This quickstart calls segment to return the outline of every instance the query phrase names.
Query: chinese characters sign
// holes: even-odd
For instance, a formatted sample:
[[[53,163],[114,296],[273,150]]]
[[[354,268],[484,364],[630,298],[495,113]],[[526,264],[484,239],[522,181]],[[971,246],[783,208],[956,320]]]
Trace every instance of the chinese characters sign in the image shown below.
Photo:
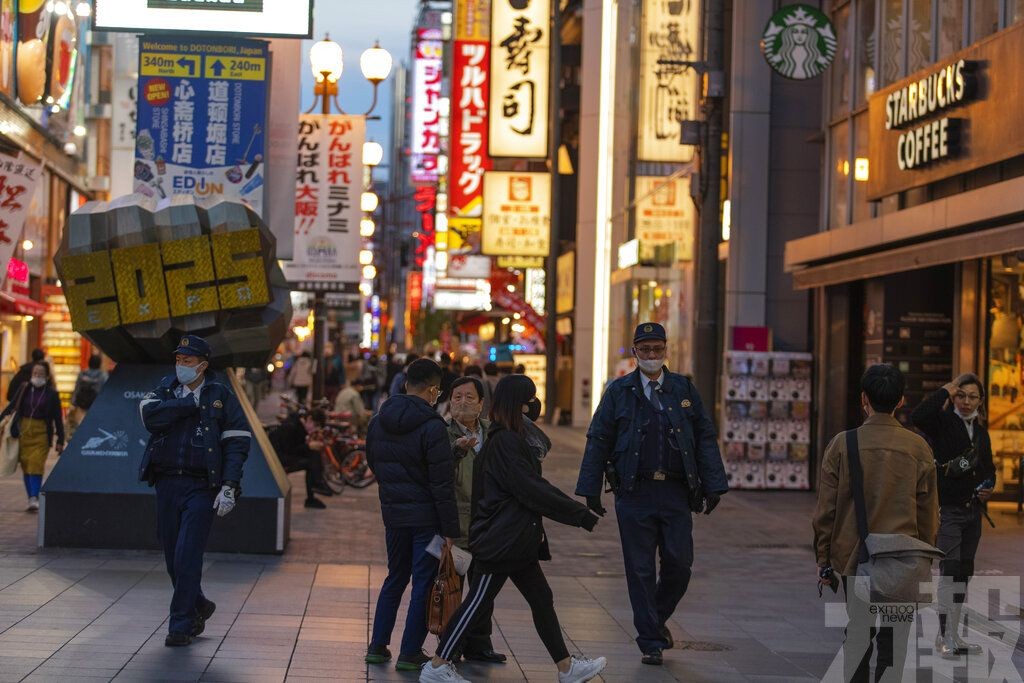
[[[490,171],[484,174],[484,206],[482,248],[484,254],[493,255],[547,256],[549,251],[550,226],[551,178],[550,173],[510,172],[498,172]]]
[[[680,144],[680,121],[696,119],[697,115],[697,72],[691,68],[685,68],[680,62],[697,61],[700,57],[699,44],[699,21],[700,3],[696,0],[644,0],[641,37],[640,92],[638,131],[638,158],[643,161],[686,162],[693,158],[693,147]]]
[[[135,144],[134,191],[158,199],[174,195],[223,196],[227,199],[245,200],[261,215],[263,208],[263,168],[267,97],[268,54],[265,42],[243,40],[219,41],[143,36],[140,40],[137,130]]]
[[[636,181],[636,235],[640,245],[640,261],[647,262],[654,260],[654,247],[676,243],[676,261],[693,261],[695,212],[689,190],[689,178],[671,178],[647,176],[637,176]]]
[[[489,126],[489,154],[494,157],[540,158],[547,156],[548,130],[550,23],[551,0],[494,0],[492,7],[490,44],[491,86]]]
[[[42,175],[41,165],[29,157],[21,153],[17,156],[0,155],[0,286],[2,286],[9,272],[10,261],[16,246],[20,242],[23,228],[31,200]]]
[[[412,163],[411,176],[414,183],[432,183],[438,180],[438,156],[441,152],[441,114],[440,107],[443,67],[442,63],[443,45],[439,29],[420,28],[414,63],[414,86],[412,106]]]
[[[480,230],[484,172],[491,169],[491,160],[487,153],[487,139],[489,46],[487,42],[456,41],[454,51],[452,114],[452,149],[450,163],[450,209],[454,220],[450,224],[451,231],[463,245],[469,241],[469,235]],[[461,246],[453,244],[453,249]]]
[[[489,37],[490,0],[456,0],[455,7],[455,41],[487,41]]]
[[[414,261],[417,267],[422,268],[428,259],[429,253],[435,247],[437,234],[435,216],[437,190],[435,186],[424,186],[416,189],[414,193],[414,201],[415,209],[419,217],[419,227],[414,255]]]
[[[287,280],[312,289],[343,289],[344,283],[358,283],[360,279],[358,256],[361,246],[359,227],[361,217],[360,202],[363,181],[362,146],[365,139],[365,118],[358,116],[306,114],[300,117],[299,126],[295,204],[294,261],[284,263]]]

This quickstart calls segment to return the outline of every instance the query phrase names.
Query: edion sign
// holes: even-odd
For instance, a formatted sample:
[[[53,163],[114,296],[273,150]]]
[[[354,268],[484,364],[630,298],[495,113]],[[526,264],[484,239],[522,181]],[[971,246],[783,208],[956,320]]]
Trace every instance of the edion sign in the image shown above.
[[[95,30],[136,32],[149,31],[171,32],[179,31],[256,36],[300,38],[312,38],[312,12],[313,0],[94,0],[95,11],[94,26]]]

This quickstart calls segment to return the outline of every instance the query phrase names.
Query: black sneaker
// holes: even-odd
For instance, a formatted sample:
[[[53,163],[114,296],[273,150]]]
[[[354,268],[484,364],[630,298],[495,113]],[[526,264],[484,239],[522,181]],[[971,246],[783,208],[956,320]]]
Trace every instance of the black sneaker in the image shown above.
[[[169,633],[165,639],[165,646],[170,647],[176,647],[187,646],[191,644],[194,638],[190,634],[184,633]]]
[[[380,664],[385,663],[391,660],[392,654],[386,646],[380,645],[370,645],[367,650],[367,653],[364,659],[365,663],[376,664]]]
[[[396,670],[403,671],[419,671],[424,664],[433,659],[421,650],[417,653],[411,654],[400,654],[396,663]]]
[[[663,660],[662,649],[655,648],[643,654],[641,661],[646,665],[654,665],[659,666],[663,664]]]
[[[216,609],[216,605],[213,601],[205,600],[197,609],[199,617],[204,621],[210,620]]]
[[[470,661],[490,663],[504,663],[508,660],[506,655],[495,651],[492,649],[478,652],[467,652],[463,655],[466,661]]]
[[[204,632],[205,628],[205,620],[201,618],[197,618],[193,623],[193,627],[189,634],[192,638],[196,638]]]
[[[667,626],[663,626],[661,630],[662,636],[666,640],[667,644],[665,649],[673,649],[674,645],[674,640],[672,635],[670,631]]]
[[[326,509],[327,506],[321,501],[315,497],[311,497],[306,499],[304,506],[305,508],[314,509]]]

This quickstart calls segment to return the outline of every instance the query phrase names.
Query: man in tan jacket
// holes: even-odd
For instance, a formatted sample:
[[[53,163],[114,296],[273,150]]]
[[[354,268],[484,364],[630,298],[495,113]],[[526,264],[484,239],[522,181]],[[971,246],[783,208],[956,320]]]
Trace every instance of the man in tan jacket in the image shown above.
[[[863,473],[865,506],[869,533],[905,534],[934,545],[938,524],[938,504],[935,466],[932,451],[924,439],[904,427],[893,416],[904,403],[905,378],[894,366],[878,364],[866,369],[861,381],[861,404],[868,418],[857,430],[857,441]],[[818,577],[828,567],[843,576],[848,608],[853,616],[854,605],[852,583],[847,587],[846,578],[856,575],[860,542],[851,490],[845,433],[840,433],[829,443],[824,456],[819,480],[818,501],[813,520]],[[874,616],[869,628],[848,628],[844,647],[845,681],[867,681],[872,650],[872,636],[877,644],[876,682],[888,671],[898,680],[912,623],[899,622],[886,626],[884,616],[882,628],[874,629]]]

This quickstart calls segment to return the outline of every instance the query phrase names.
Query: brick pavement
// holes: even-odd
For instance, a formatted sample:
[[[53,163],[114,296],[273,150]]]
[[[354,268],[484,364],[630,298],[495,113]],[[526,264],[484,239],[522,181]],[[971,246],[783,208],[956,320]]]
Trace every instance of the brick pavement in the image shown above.
[[[129,680],[278,681],[289,680],[412,681],[416,676],[362,663],[376,592],[385,574],[383,538],[375,487],[330,498],[325,512],[303,509],[300,495],[294,500],[291,543],[284,557],[208,555],[203,589],[219,606],[204,635],[186,650],[163,647],[170,588],[157,553],[136,551],[36,550],[34,516],[24,512],[20,479],[0,479],[0,681]],[[592,534],[549,523],[554,560],[545,567],[555,591],[557,608],[571,650],[610,658],[604,681],[814,681],[824,676],[841,640],[841,628],[825,628],[825,601],[818,601],[811,574],[809,516],[814,500],[812,494],[732,492],[713,515],[695,521],[697,560],[692,586],[670,626],[682,649],[668,652],[664,668],[642,667],[635,647],[613,510]],[[495,613],[495,647],[511,655],[506,666],[466,666],[462,672],[472,681],[554,681],[553,668],[535,634],[525,601],[511,588],[500,595]],[[998,530],[986,529],[978,564],[988,573],[1021,576],[1024,562],[1019,551],[1023,528],[1015,515],[996,513]],[[567,491],[573,488],[583,441],[579,430],[551,429],[556,448],[544,466],[547,477]],[[301,474],[294,474],[291,483],[301,492]],[[1014,662],[1021,669],[1024,657],[1018,650]]]

